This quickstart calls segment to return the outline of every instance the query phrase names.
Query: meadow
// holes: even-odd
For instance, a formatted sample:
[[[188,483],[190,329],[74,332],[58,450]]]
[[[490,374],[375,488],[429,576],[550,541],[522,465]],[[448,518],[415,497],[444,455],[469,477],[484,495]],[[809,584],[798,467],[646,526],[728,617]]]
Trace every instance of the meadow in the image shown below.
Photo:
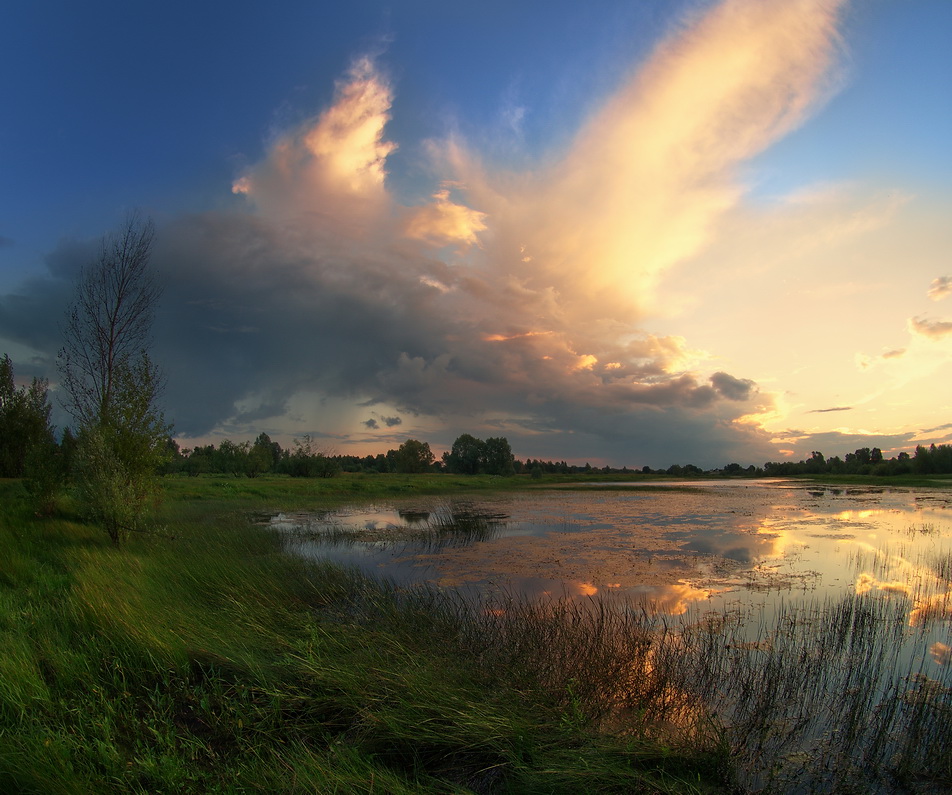
[[[254,524],[254,516],[280,508],[320,509],[356,495],[500,487],[499,479],[394,477],[321,480],[200,478],[167,478],[153,533],[134,534],[126,545],[117,549],[101,529],[80,520],[66,497],[51,520],[33,517],[20,481],[0,482],[0,792],[157,792],[717,792],[724,780],[727,758],[716,734],[690,746],[635,719],[635,732],[604,732],[604,678],[630,659],[613,634],[581,622],[575,632],[558,611],[525,618],[558,631],[558,653],[575,664],[553,680],[547,644],[502,651],[489,626],[479,630],[481,613],[407,594],[349,571],[289,557],[275,533]]]

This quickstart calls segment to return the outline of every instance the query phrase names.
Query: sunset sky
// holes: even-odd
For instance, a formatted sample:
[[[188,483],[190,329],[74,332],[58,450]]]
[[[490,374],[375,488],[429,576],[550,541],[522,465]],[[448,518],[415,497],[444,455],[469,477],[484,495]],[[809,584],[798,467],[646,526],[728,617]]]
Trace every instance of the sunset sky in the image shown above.
[[[155,356],[167,372],[166,412],[182,445],[269,435],[284,443],[307,432],[336,453],[381,453],[410,437],[428,441],[438,455],[460,434],[508,437],[517,456],[632,466],[747,464],[879,446],[888,457],[920,443],[952,443],[952,2],[940,0],[827,0],[424,2],[92,2],[9,4],[0,14],[0,353],[9,352],[19,381],[39,374],[55,385],[60,322],[80,266],[95,258],[100,240],[136,207],[158,225],[154,264],[165,289],[155,328]]]

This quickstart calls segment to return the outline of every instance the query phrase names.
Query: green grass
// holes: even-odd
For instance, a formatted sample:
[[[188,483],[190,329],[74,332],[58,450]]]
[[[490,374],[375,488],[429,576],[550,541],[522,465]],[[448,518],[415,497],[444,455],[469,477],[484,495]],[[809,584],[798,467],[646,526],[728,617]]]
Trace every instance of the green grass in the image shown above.
[[[645,672],[629,661],[646,648],[644,635],[607,631],[598,624],[618,619],[575,614],[563,606],[494,612],[423,590],[401,591],[337,568],[296,560],[283,553],[278,536],[248,520],[259,511],[324,508],[357,498],[522,487],[529,479],[357,476],[321,480],[202,478],[167,478],[155,534],[137,534],[121,549],[114,548],[102,530],[79,520],[67,498],[52,520],[32,517],[21,483],[0,480],[0,791],[32,793],[139,792],[339,792],[422,793],[697,792],[717,790],[727,760],[716,731],[687,747],[653,725],[644,709],[630,709],[624,730],[602,731],[608,717],[618,722],[617,693],[624,691],[629,704],[646,703]],[[607,687],[607,675],[623,676],[626,688]]]

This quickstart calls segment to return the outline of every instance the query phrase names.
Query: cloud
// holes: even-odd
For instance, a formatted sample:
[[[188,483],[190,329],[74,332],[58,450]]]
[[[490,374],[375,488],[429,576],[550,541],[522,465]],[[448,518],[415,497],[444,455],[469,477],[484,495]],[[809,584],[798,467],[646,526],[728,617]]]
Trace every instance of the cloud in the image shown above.
[[[486,230],[485,214],[449,200],[450,191],[445,187],[433,195],[434,200],[431,204],[415,209],[408,214],[404,232],[407,237],[440,245],[456,243],[466,246],[478,244],[478,234]]]
[[[706,465],[771,458],[776,447],[749,418],[772,408],[753,380],[708,367],[712,356],[676,336],[650,332],[654,288],[661,275],[711,242],[719,218],[743,199],[736,168],[799,124],[827,97],[836,81],[838,2],[834,0],[727,0],[684,22],[581,128],[572,143],[522,173],[494,169],[457,138],[430,146],[440,187],[424,206],[406,206],[388,187],[387,161],[397,146],[386,135],[393,99],[390,83],[371,58],[358,59],[337,86],[333,105],[271,141],[264,156],[233,182],[244,207],[177,217],[161,227],[154,262],[167,286],[156,326],[156,356],[168,366],[167,412],[181,435],[245,432],[264,424],[272,435],[345,428],[394,428],[412,415],[412,432],[446,445],[460,432],[507,434],[521,454],[656,465],[662,459]],[[37,335],[42,317],[63,306],[70,276],[89,254],[84,244],[62,244],[49,262],[49,280],[0,301],[0,335]],[[389,413],[367,419],[368,405]],[[42,350],[56,351],[48,339],[36,339]]]
[[[824,413],[835,412],[850,411],[853,407],[848,406],[844,407],[834,407],[822,409],[816,409],[808,411],[807,413]]]
[[[716,391],[726,398],[735,401],[746,401],[750,396],[751,392],[755,387],[754,382],[747,379],[738,379],[724,372],[717,372],[711,376],[710,380]]]
[[[346,77],[338,83],[334,104],[318,116],[281,135],[271,144],[268,156],[233,183],[232,191],[247,197],[262,215],[285,222],[308,217],[334,218],[338,222],[359,223],[377,219],[388,199],[385,187],[386,159],[397,148],[395,143],[385,140],[384,129],[390,118],[392,96],[389,84],[370,57],[362,57],[353,63]]]
[[[921,317],[909,318],[908,326],[911,333],[934,340],[940,339],[952,333],[952,321],[929,320]]]
[[[952,429],[952,423],[947,423],[932,428],[924,429],[922,433],[935,433],[942,430],[947,430]]]
[[[928,295],[932,300],[937,301],[942,299],[952,293],[952,277],[948,276],[942,276],[933,280],[928,291]]]
[[[381,422],[388,428],[393,428],[402,425],[403,421],[401,417],[397,416],[382,416],[378,415],[380,422],[378,422],[378,418],[372,418],[365,420],[362,424],[371,430],[376,430],[380,428],[380,423]]]
[[[659,46],[647,63],[585,124],[570,149],[554,167],[512,177],[489,174],[457,141],[444,153],[479,206],[494,220],[495,262],[504,264],[529,289],[543,289],[555,282],[560,286],[566,308],[599,299],[607,310],[622,313],[649,307],[658,276],[670,267],[697,253],[713,238],[716,220],[739,202],[744,190],[734,174],[737,166],[801,123],[809,112],[829,95],[838,49],[836,28],[839,3],[808,0],[794,2],[729,0],[715,6]],[[531,267],[519,267],[519,253],[531,256]]]

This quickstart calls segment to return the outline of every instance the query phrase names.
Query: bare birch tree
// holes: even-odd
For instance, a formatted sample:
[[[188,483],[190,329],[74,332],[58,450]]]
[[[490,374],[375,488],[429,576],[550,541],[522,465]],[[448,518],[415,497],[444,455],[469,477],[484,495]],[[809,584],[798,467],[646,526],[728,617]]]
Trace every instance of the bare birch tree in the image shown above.
[[[83,269],[78,279],[75,297],[66,315],[63,346],[58,357],[63,405],[76,422],[79,438],[77,481],[89,513],[103,523],[113,542],[118,544],[130,530],[137,529],[154,491],[155,470],[162,457],[163,443],[168,431],[158,404],[164,380],[148,354],[152,344],[151,329],[161,291],[149,266],[155,234],[154,224],[132,213],[116,235],[104,237],[98,259]]]

